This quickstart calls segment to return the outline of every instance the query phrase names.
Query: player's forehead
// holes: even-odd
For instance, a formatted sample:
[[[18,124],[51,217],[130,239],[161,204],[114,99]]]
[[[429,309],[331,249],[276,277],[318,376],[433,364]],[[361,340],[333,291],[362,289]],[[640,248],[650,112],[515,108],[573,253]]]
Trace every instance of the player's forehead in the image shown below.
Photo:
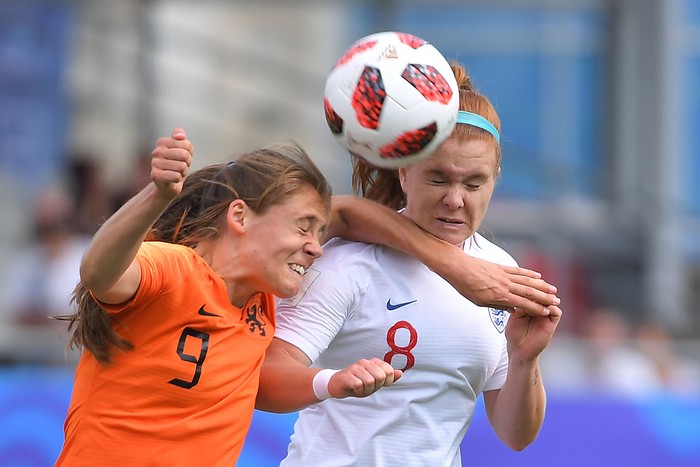
[[[308,226],[313,226],[321,224],[326,224],[328,220],[330,207],[329,204],[319,192],[309,185],[303,185],[290,193],[284,198],[270,207],[269,211],[276,216],[283,216],[286,220],[300,224],[304,224]]]
[[[425,172],[437,174],[466,174],[491,173],[495,171],[498,159],[496,148],[488,141],[477,139],[462,140],[454,138],[450,138],[434,152],[431,156],[415,165]]]

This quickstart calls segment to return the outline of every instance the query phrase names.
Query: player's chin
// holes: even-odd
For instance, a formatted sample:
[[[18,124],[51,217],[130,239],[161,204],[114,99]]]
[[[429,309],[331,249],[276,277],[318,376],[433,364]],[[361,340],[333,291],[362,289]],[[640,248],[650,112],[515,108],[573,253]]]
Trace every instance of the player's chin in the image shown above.
[[[274,293],[277,297],[282,298],[289,298],[295,296],[299,292],[301,285],[303,276],[296,275],[296,277],[292,276],[285,277],[285,280],[280,281],[277,285],[276,289]]]
[[[296,288],[296,292],[282,291],[278,291],[274,293],[275,296],[281,298],[289,298],[293,297],[297,294],[298,290]]]
[[[468,230],[462,226],[447,225],[440,223],[431,233],[442,240],[453,245],[460,245],[469,237]]]

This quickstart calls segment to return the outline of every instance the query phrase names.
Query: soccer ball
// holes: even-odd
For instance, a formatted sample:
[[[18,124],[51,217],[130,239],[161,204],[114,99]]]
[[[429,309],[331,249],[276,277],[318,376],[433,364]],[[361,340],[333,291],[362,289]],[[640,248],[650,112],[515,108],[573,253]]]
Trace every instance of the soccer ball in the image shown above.
[[[353,155],[377,167],[391,169],[410,164],[426,158],[450,136],[455,125],[459,106],[459,94],[456,80],[448,62],[434,46],[417,36],[399,32],[380,32],[359,39],[343,55],[327,76],[324,93],[324,108],[327,123],[336,140]]]

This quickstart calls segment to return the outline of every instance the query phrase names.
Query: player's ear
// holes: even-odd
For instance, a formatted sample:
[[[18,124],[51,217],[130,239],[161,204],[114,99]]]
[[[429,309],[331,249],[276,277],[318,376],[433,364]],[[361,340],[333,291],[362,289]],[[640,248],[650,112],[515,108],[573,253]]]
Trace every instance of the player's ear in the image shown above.
[[[227,214],[227,223],[235,233],[245,234],[245,221],[249,209],[245,201],[238,199],[230,202]]]
[[[406,191],[405,184],[406,183],[407,171],[405,167],[399,167],[397,171],[399,179],[400,185],[405,194]]]

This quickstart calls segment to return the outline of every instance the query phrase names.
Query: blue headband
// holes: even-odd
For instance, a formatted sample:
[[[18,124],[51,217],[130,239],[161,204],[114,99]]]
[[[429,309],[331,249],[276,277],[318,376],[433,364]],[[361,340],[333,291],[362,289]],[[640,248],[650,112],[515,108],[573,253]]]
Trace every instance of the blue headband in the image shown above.
[[[496,140],[499,145],[500,143],[500,136],[498,131],[493,124],[483,117],[477,114],[465,111],[459,110],[457,118],[457,123],[466,124],[474,126],[485,130],[492,134]]]

